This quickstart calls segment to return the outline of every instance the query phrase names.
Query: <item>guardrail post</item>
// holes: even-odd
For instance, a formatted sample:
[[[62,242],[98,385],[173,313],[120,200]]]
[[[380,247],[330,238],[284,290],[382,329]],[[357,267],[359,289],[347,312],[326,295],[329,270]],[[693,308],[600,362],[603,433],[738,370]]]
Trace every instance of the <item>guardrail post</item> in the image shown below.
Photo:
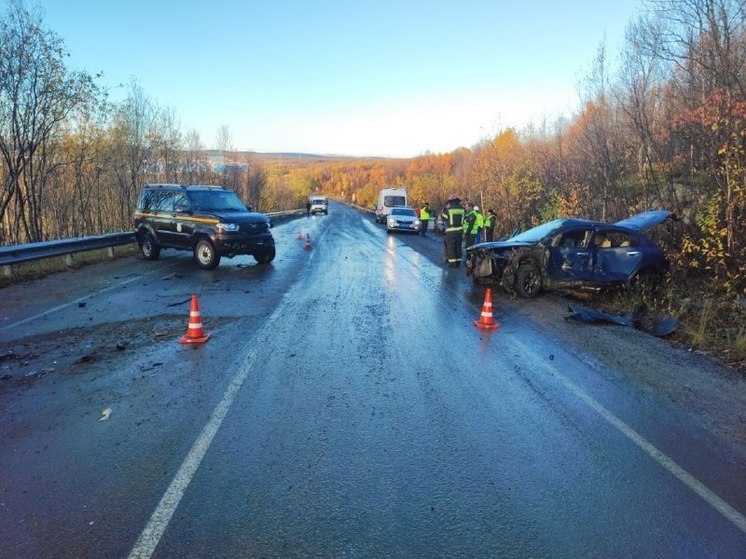
[[[74,256],[71,252],[70,254],[66,254],[64,257],[64,262],[67,267],[73,267],[74,265]]]
[[[13,275],[13,270],[11,265],[4,265],[3,268],[3,272],[4,276],[8,279],[12,279]]]
[[[113,260],[115,257],[114,251],[114,247],[113,246],[107,248],[107,254],[108,258]]]

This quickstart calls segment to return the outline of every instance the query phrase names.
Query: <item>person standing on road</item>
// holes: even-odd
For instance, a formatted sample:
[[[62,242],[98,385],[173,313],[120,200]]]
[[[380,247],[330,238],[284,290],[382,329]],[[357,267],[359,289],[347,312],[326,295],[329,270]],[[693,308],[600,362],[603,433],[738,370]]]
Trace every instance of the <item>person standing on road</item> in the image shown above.
[[[466,249],[475,244],[475,241],[478,230],[478,217],[477,206],[472,207],[471,205],[467,204],[467,210],[469,210],[465,217],[463,229],[464,229],[464,245]]]
[[[476,230],[477,228],[476,237],[476,243],[481,243],[483,240],[484,219],[484,215],[478,206],[474,206],[474,210],[476,213]]]
[[[465,212],[459,198],[455,195],[451,195],[443,211],[443,216],[445,229],[444,244],[445,256],[447,265],[454,267],[460,266],[462,255],[462,245],[463,227]]]
[[[306,203],[307,217],[311,216],[310,215],[311,206],[311,202],[309,198]]]
[[[427,202],[420,208],[420,234],[423,236],[427,236],[427,232],[430,218],[431,217],[430,212],[429,204]]]
[[[494,210],[490,208],[488,209],[484,224],[485,242],[492,242],[494,238],[494,230],[496,222],[496,216]]]

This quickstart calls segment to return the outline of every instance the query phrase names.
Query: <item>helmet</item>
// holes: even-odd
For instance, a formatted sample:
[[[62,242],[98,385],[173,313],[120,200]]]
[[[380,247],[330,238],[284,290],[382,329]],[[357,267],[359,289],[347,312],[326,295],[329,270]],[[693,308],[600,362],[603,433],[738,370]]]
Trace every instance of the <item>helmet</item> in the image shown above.
[[[476,205],[472,208],[476,211],[479,211],[479,206]]]
[[[457,201],[460,200],[458,196],[454,194],[453,194],[451,195],[450,195],[447,201],[449,202],[453,201]]]

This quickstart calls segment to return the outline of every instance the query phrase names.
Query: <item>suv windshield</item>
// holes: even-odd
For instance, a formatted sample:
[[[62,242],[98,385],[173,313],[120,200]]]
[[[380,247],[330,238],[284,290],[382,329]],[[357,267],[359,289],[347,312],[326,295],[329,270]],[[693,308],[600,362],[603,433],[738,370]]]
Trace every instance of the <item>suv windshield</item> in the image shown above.
[[[392,215],[407,216],[415,216],[415,213],[413,209],[400,209],[396,208],[398,209],[393,209],[391,213]]]
[[[193,210],[206,212],[215,211],[247,211],[246,207],[241,201],[236,194],[230,191],[206,191],[193,191],[189,192],[189,198],[191,202]]]

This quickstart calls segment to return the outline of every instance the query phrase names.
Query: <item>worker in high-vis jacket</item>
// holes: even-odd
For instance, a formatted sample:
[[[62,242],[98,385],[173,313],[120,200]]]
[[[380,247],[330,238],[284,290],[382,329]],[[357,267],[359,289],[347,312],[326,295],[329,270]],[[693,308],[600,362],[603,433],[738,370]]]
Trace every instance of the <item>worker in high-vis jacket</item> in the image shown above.
[[[481,226],[483,222],[481,214],[479,211],[479,207],[475,205],[465,216],[464,229],[464,242],[465,248],[469,248],[470,246],[474,245]]]
[[[420,208],[420,233],[422,236],[426,236],[430,218],[431,216],[429,205],[427,202]]]
[[[487,242],[492,242],[494,239],[494,231],[496,223],[496,215],[493,209],[488,209],[487,214],[485,218],[484,224],[485,240]]]
[[[451,195],[448,199],[445,207],[443,211],[443,217],[445,229],[444,244],[446,264],[452,267],[457,267],[460,265],[462,256],[462,240],[465,211],[459,199],[456,195]]]

